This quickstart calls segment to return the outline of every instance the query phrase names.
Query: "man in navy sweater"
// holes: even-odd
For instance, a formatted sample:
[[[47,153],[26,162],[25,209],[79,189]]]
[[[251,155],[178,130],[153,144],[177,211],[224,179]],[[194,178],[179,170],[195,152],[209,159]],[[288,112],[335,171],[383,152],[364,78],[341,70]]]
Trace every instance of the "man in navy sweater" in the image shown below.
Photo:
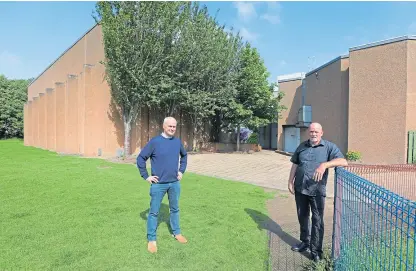
[[[147,224],[148,251],[152,253],[157,252],[156,235],[159,211],[163,197],[167,192],[169,201],[170,215],[170,223],[174,238],[181,243],[187,243],[186,238],[181,234],[179,220],[179,213],[180,181],[186,169],[187,163],[187,153],[182,144],[179,138],[174,137],[177,123],[175,119],[171,117],[166,117],[163,123],[163,133],[151,139],[142,150],[137,158],[137,163],[141,176],[150,183],[150,197],[151,195],[150,209]],[[151,158],[151,177],[146,170],[146,161]],[[179,155],[181,158],[179,164]]]

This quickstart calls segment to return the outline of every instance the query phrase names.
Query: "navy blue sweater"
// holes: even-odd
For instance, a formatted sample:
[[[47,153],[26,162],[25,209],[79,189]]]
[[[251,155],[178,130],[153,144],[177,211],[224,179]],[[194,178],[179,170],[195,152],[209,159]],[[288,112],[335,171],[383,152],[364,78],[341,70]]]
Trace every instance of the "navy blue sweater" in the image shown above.
[[[137,166],[141,175],[146,180],[149,176],[146,167],[146,162],[150,157],[151,161],[151,176],[157,176],[159,183],[166,183],[178,181],[177,175],[179,170],[181,173],[185,172],[187,164],[187,153],[182,144],[179,138],[174,137],[170,138],[166,138],[161,135],[158,135],[150,140],[141,151],[137,158]],[[179,166],[179,156],[181,157]]]

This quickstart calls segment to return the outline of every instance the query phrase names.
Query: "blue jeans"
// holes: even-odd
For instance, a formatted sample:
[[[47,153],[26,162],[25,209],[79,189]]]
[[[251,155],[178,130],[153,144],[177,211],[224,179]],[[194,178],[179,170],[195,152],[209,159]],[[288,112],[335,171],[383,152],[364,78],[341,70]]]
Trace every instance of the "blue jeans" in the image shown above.
[[[151,195],[150,209],[147,222],[147,235],[148,241],[156,241],[156,233],[158,222],[158,216],[162,200],[167,191],[168,195],[169,204],[170,212],[170,224],[174,235],[180,234],[179,215],[179,209],[180,185],[180,181],[169,183],[162,183],[152,184],[150,188],[150,197]]]

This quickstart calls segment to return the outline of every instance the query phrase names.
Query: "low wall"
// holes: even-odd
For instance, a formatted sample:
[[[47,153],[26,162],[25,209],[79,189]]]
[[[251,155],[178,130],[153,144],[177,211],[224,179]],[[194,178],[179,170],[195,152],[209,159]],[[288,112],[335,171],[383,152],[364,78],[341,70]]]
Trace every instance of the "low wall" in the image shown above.
[[[212,142],[208,142],[202,145],[200,151],[213,152],[235,152],[237,149],[237,144],[235,143],[222,143]],[[253,152],[257,152],[261,150],[261,147],[257,144],[253,144],[241,143],[240,146],[240,151],[243,152],[247,152],[251,151]]]

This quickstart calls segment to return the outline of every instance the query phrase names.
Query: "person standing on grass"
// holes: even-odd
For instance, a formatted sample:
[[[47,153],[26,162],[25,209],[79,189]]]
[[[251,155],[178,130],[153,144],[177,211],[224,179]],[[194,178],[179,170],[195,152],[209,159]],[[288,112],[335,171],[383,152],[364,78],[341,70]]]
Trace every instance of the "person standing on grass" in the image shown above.
[[[174,238],[181,243],[187,243],[187,239],[181,234],[179,220],[179,200],[181,187],[180,182],[187,166],[187,153],[178,137],[174,137],[176,130],[177,121],[171,117],[166,117],[163,123],[163,133],[151,139],[142,150],[137,158],[137,165],[141,175],[150,185],[150,209],[147,224],[148,251],[152,253],[157,252],[156,235],[158,220],[158,216],[162,200],[165,194],[168,194],[170,213],[170,223]],[[149,176],[146,167],[146,161],[151,158],[151,176]],[[181,158],[179,163],[179,155]]]
[[[316,262],[322,258],[323,248],[324,224],[324,212],[326,192],[326,187],[329,168],[349,165],[337,146],[332,142],[322,139],[323,131],[322,126],[318,123],[312,123],[309,127],[309,140],[301,143],[297,148],[291,158],[292,165],[288,183],[288,189],[295,197],[298,219],[300,226],[300,237],[301,243],[292,247],[292,250],[299,252],[307,251],[311,253],[311,258]],[[312,222],[311,233],[309,219],[311,211],[312,213]]]

